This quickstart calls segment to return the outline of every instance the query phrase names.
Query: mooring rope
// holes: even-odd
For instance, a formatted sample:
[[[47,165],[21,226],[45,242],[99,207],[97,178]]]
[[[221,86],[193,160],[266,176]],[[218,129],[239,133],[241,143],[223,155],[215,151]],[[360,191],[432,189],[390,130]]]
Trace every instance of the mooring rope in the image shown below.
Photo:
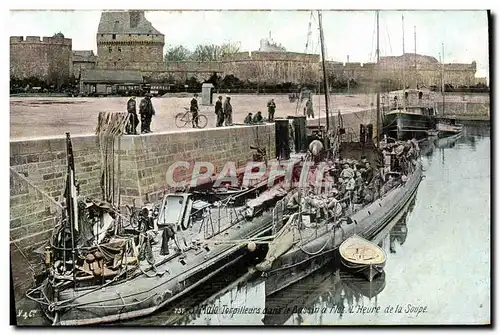
[[[31,271],[34,276],[36,274],[36,270],[35,272],[34,268],[28,258],[22,250],[12,238],[10,236],[10,242],[17,248],[24,259],[26,260],[27,264]]]
[[[123,136],[130,117],[129,113],[121,112],[100,112],[98,119],[98,124],[96,130],[96,134],[98,137],[101,156],[101,187],[104,200],[112,204],[115,204],[115,153],[114,145],[117,137]],[[120,192],[118,189],[117,191],[118,195]],[[121,155],[119,151],[117,155]]]
[[[52,197],[42,190],[27,178],[17,171],[10,167],[11,172],[12,172],[22,180],[32,187],[38,192],[49,200],[52,204],[56,205],[59,209],[63,209],[65,208]]]

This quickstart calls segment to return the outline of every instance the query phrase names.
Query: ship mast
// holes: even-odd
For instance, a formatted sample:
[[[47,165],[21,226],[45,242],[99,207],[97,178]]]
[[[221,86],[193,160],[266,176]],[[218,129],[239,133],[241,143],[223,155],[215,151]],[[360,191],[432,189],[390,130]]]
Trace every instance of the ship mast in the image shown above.
[[[66,204],[67,218],[69,225],[71,236],[71,252],[72,262],[73,284],[76,285],[76,235],[79,231],[78,220],[78,208],[76,184],[75,177],[74,158],[71,140],[69,131],[66,134],[67,160],[67,174],[65,198],[66,198]]]
[[[404,17],[402,14],[402,30],[403,34],[402,38],[403,56],[402,54],[403,62],[403,108],[406,109],[406,72],[406,61],[405,54],[404,35]]]
[[[326,129],[326,130],[328,134],[330,124],[329,119],[329,92],[327,76],[326,71],[325,56],[324,39],[322,23],[322,18],[321,11],[318,11],[318,16],[320,35],[321,50],[322,58],[323,79],[325,95]]]
[[[443,109],[442,115],[444,118],[445,102],[445,86],[444,67],[444,43],[442,43],[442,71],[441,69],[442,75],[441,73],[442,81],[442,100],[443,106],[442,111]]]
[[[417,48],[416,31],[416,26],[414,26],[414,68],[415,74],[414,72],[415,82],[415,88],[418,89],[417,69]]]
[[[380,124],[380,86],[378,85],[380,81],[380,71],[377,77],[377,126],[377,136],[376,140],[377,144],[377,147],[379,147],[381,133]],[[376,26],[377,42],[376,51],[377,63],[377,67],[378,69],[380,59],[379,38],[379,11],[376,11],[376,21],[377,25]]]

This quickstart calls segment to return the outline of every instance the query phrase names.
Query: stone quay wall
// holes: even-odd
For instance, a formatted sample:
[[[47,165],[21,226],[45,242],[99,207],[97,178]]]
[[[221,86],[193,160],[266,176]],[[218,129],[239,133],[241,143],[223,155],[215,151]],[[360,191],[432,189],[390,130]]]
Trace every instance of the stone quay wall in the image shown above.
[[[167,182],[166,176],[169,166],[177,161],[188,161],[192,169],[176,175],[174,180],[190,179],[194,161],[207,161],[213,163],[218,173],[227,162],[234,162],[237,168],[244,167],[252,158],[251,145],[266,146],[270,158],[275,156],[275,133],[274,124],[255,126],[239,126],[181,132],[170,132],[122,137],[119,146],[115,142],[115,149],[120,155],[120,174],[121,204],[138,205],[159,200],[165,192],[172,191]],[[52,138],[10,141],[10,190],[10,239],[11,261],[16,300],[20,299],[32,284],[31,267],[37,273],[41,268],[41,257],[32,252],[43,245],[50,236],[61,210],[57,203],[62,200],[66,175],[66,144],[64,136]],[[101,197],[100,181],[101,173],[101,154],[97,136],[74,136],[72,140],[75,162],[76,175],[82,196]]]
[[[490,103],[459,102],[445,102],[443,107],[443,102],[436,102],[436,111],[438,116],[444,117],[455,118],[461,120],[490,120]]]

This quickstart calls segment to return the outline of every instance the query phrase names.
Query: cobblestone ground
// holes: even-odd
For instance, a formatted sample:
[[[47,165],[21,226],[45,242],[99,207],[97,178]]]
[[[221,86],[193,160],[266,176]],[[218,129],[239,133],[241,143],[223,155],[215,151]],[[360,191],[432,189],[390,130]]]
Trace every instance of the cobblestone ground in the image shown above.
[[[80,134],[92,134],[96,128],[98,113],[102,111],[126,111],[127,97],[91,98],[11,97],[10,102],[10,139],[62,135],[68,131],[73,135]],[[230,95],[233,108],[233,123],[242,123],[246,115],[250,112],[254,113],[260,110],[265,117],[267,117],[267,102],[273,97],[277,106],[275,117],[285,117],[289,115],[296,115],[297,103],[290,103],[286,95]],[[152,122],[152,132],[159,132],[178,129],[175,124],[175,115],[180,112],[184,112],[184,107],[188,107],[191,97],[163,97],[152,99],[156,112]],[[343,113],[365,109],[375,102],[375,96],[361,95],[355,95],[345,96],[336,95],[331,98],[332,105],[330,110],[336,113],[340,108]],[[213,106],[201,106],[201,113],[208,117],[208,127],[214,127],[216,119]],[[313,102],[317,119],[319,106],[321,117],[325,116],[324,96],[315,96]],[[298,108],[300,114],[303,109],[303,105]],[[189,131],[189,125],[182,130]]]

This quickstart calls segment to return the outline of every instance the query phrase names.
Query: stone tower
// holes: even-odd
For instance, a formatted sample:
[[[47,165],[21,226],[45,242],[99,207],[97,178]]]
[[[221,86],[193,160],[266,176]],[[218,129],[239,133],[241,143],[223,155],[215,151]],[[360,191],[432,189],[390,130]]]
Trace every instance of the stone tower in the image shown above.
[[[98,57],[97,68],[106,69],[152,71],[157,70],[162,68],[163,62],[164,35],[152,26],[151,22],[146,19],[144,11],[127,11],[107,12],[102,12],[97,33],[97,49]]]

